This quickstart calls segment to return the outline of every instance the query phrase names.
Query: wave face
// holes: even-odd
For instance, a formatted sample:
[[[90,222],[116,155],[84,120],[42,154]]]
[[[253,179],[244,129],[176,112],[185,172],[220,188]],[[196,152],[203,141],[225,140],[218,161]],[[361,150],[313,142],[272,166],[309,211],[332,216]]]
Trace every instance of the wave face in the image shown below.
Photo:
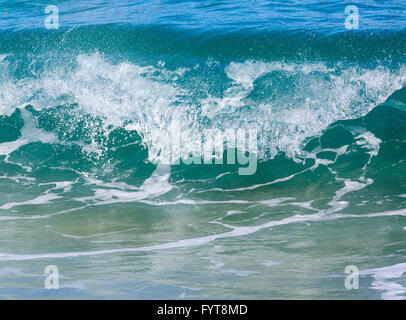
[[[403,1],[359,1],[360,29],[348,31],[344,26],[346,4],[341,2],[295,1],[259,1],[211,1],[93,2],[65,1],[58,5],[60,26],[57,30],[44,29],[44,2],[27,1],[0,5],[0,273],[0,297],[52,297],[39,286],[45,265],[57,265],[64,276],[59,293],[61,297],[102,298],[109,291],[112,298],[226,298],[405,298],[404,257],[406,118],[406,24]],[[203,157],[201,143],[203,131],[256,130],[255,153],[256,169],[253,175],[239,175],[239,164],[167,164],[162,161],[170,145],[170,131],[180,132],[182,149],[197,158]],[[348,292],[344,286],[346,265],[356,265],[361,271],[362,290]]]

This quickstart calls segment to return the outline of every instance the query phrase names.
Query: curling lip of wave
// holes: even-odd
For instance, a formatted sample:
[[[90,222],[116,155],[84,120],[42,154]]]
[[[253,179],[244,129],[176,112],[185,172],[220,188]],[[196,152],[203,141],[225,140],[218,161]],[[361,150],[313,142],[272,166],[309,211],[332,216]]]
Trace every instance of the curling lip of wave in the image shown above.
[[[0,95],[1,114],[10,114],[16,106],[30,104],[38,109],[65,103],[78,104],[71,116],[80,118],[84,113],[103,119],[102,129],[98,128],[90,120],[86,125],[90,133],[95,132],[88,150],[101,153],[104,147],[97,141],[96,133],[102,131],[108,134],[111,128],[122,127],[137,131],[143,137],[143,142],[148,148],[150,160],[157,160],[161,151],[169,146],[169,137],[154,137],[155,129],[166,130],[177,126],[182,135],[183,145],[194,154],[199,154],[196,143],[202,129],[253,128],[259,130],[259,158],[266,159],[282,152],[293,158],[301,154],[304,141],[310,137],[319,135],[330,124],[338,120],[351,119],[365,114],[377,105],[383,102],[395,91],[402,88],[406,82],[406,66],[401,66],[393,71],[387,67],[363,68],[349,65],[320,63],[270,62],[248,60],[244,62],[231,62],[223,68],[229,83],[219,95],[207,91],[195,93],[195,81],[204,81],[203,67],[197,64],[194,68],[182,67],[172,70],[165,68],[164,64],[141,66],[130,62],[110,63],[99,53],[89,55],[81,54],[76,57],[76,66],[65,72],[64,65],[41,73],[35,78],[16,79],[9,73],[1,82],[3,89]],[[207,61],[206,69],[213,61]],[[66,124],[63,130],[70,129]]]

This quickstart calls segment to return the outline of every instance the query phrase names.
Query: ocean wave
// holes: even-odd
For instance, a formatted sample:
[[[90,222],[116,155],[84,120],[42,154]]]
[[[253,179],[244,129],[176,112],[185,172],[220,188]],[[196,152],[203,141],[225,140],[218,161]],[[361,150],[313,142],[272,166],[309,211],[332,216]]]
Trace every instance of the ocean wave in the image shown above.
[[[108,149],[107,138],[112,131],[123,128],[140,136],[149,153],[149,159],[156,159],[168,146],[167,136],[154,136],[159,129],[163,132],[175,128],[181,132],[183,146],[193,154],[200,154],[195,145],[203,129],[256,129],[258,133],[259,157],[265,160],[283,152],[293,158],[301,154],[306,140],[319,135],[331,124],[337,121],[355,118],[366,114],[376,106],[384,102],[393,93],[403,87],[406,82],[406,68],[403,64],[395,68],[381,66],[363,67],[350,64],[318,62],[294,62],[251,60],[239,62],[234,61],[224,64],[209,59],[191,66],[166,67],[164,61],[159,61],[154,65],[142,65],[128,61],[113,63],[101,53],[76,55],[74,64],[67,66],[62,60],[57,67],[40,70],[35,76],[18,78],[10,72],[1,81],[4,89],[0,95],[0,104],[3,115],[10,115],[18,107],[23,109],[27,105],[41,128],[56,133],[61,141],[76,140],[85,145],[87,150],[101,155]],[[4,63],[11,64],[6,58]]]

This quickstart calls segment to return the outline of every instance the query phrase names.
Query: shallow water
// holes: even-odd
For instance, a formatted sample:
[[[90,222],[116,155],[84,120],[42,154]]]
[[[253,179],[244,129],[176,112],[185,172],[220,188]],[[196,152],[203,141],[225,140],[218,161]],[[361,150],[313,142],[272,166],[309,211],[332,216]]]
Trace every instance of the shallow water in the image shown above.
[[[406,7],[404,1],[357,1],[360,17],[358,30],[345,29],[345,1],[163,1],[119,1],[63,1],[59,3],[59,29],[49,30],[44,27],[46,1],[0,1],[0,298],[95,298],[180,299],[184,298],[311,299],[404,299],[406,295],[405,259],[406,205],[405,154],[406,148]],[[256,129],[256,169],[253,175],[239,175],[240,164],[167,164],[161,159],[168,147],[171,129],[181,133],[181,147],[200,158],[202,132]],[[59,290],[46,290],[44,269],[51,264],[59,267]],[[345,288],[346,266],[356,266],[360,273],[358,290]]]

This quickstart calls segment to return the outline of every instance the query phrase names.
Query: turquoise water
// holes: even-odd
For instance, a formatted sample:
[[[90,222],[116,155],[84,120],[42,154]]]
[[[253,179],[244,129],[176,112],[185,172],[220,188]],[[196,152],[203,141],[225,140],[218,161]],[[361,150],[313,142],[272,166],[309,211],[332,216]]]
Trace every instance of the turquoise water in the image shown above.
[[[58,1],[59,29],[48,29],[44,27],[46,1],[0,1],[0,298],[221,299],[400,299],[406,298],[406,1],[184,1],[160,1]],[[197,144],[205,130],[256,130],[255,174],[239,175],[240,164],[165,164],[161,158],[168,145],[169,132],[174,128],[181,133],[182,146],[198,158],[202,155]],[[58,290],[45,289],[45,267],[55,264],[60,274]],[[359,10],[359,29],[347,30],[345,6],[356,5]],[[352,265],[359,269],[359,289],[345,289],[346,267]]]

